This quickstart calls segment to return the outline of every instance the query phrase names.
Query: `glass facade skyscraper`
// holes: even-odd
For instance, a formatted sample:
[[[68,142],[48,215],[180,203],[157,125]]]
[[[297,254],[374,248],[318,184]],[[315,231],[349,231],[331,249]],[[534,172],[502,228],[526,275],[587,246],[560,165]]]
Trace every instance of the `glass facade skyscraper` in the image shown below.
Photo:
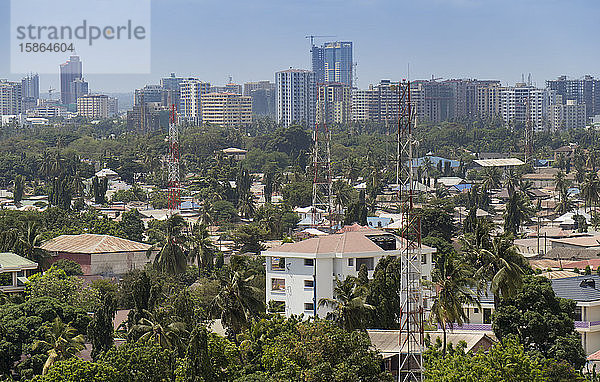
[[[315,75],[315,79],[317,83],[332,82],[343,83],[352,87],[353,81],[353,47],[352,42],[330,42],[324,43],[321,47],[315,46],[312,47],[312,68]]]
[[[66,105],[71,104],[75,104],[77,99],[77,95],[72,93],[73,88],[72,83],[76,80],[82,80],[82,63],[80,60],[79,56],[71,56],[68,61],[60,65],[61,98],[61,103]]]

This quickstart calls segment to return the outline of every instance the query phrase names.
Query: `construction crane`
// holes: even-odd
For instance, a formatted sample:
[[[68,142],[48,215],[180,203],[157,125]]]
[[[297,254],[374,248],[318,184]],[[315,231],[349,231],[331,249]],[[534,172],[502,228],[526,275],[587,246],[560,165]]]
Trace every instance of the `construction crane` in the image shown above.
[[[314,39],[317,38],[323,38],[334,37],[338,37],[334,35],[307,35],[309,36],[305,36],[305,38],[310,39],[311,49],[313,45],[314,47]]]

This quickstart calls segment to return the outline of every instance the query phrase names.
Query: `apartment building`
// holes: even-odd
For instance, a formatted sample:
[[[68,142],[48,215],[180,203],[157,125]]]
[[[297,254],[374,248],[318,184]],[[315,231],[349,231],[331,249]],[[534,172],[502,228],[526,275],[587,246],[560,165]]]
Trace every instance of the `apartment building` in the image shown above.
[[[109,97],[105,95],[92,95],[88,94],[82,96],[77,99],[77,114],[82,117],[91,118],[105,118],[109,117]]]
[[[22,111],[22,86],[21,82],[12,82],[5,80],[0,79],[0,115],[19,115]]]
[[[585,128],[586,124],[586,104],[578,104],[576,100],[567,100],[565,104],[559,103],[550,106],[549,115],[549,128],[554,131],[562,129],[566,129]]]
[[[351,110],[352,104],[351,95],[352,95],[350,87],[343,83],[325,83],[318,86],[318,107],[325,108],[324,111],[325,122],[329,125],[335,123],[345,124],[351,121]]]
[[[199,79],[189,78],[181,81],[179,85],[180,91],[180,106],[178,111],[179,119],[193,125],[200,126],[202,122],[202,116],[201,99],[202,95],[210,93],[210,83],[200,81]]]
[[[349,276],[357,276],[362,264],[366,266],[369,277],[373,277],[374,270],[378,262],[386,256],[399,257],[402,253],[405,245],[403,239],[387,232],[367,228],[357,231],[321,236],[294,243],[288,243],[270,249],[262,253],[266,260],[266,301],[272,309],[288,316],[303,314],[310,317],[316,315],[323,317],[329,311],[325,306],[318,307],[318,302],[323,298],[332,298],[336,280],[343,280]],[[418,251],[421,259],[423,277],[430,279],[432,259],[435,249],[423,245]]]
[[[224,127],[235,127],[237,128],[249,125],[252,121],[252,97],[233,93],[209,93],[201,96],[201,109],[203,123],[208,123]]]
[[[316,97],[317,93],[315,81],[315,76],[312,71],[297,69],[289,69],[276,73],[276,117],[277,123],[285,126],[289,126],[295,123],[301,124],[305,126],[314,126],[315,120]]]

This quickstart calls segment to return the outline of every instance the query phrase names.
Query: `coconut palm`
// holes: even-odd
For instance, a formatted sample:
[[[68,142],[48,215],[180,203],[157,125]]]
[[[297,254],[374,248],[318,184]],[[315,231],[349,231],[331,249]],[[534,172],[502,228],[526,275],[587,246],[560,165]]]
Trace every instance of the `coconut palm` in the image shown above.
[[[513,195],[518,188],[521,181],[521,175],[512,168],[509,168],[505,176],[504,186],[506,187],[509,195],[509,197]]]
[[[43,269],[45,261],[50,256],[46,251],[40,248],[42,241],[42,236],[38,230],[38,225],[34,222],[28,222],[22,228],[18,235],[18,239],[23,255],[28,259],[37,262]]]
[[[253,194],[249,191],[240,195],[238,206],[238,210],[241,216],[246,219],[250,219],[255,214],[256,208]]]
[[[323,298],[319,300],[318,307],[324,306],[333,309],[328,313],[327,318],[331,319],[347,330],[364,329],[366,321],[367,312],[375,307],[366,303],[367,288],[363,285],[359,285],[355,277],[349,276],[343,281],[337,280],[334,290],[334,298]]]
[[[178,322],[171,323],[165,326],[158,322],[154,316],[151,313],[148,318],[142,318],[131,328],[131,332],[139,335],[138,342],[147,343],[154,343],[166,349],[177,350],[181,350],[183,346],[180,338],[187,334],[184,323]]]
[[[447,337],[446,333],[448,326],[452,330],[454,324],[461,325],[469,320],[468,315],[464,309],[464,305],[480,305],[474,290],[476,285],[476,281],[472,276],[472,270],[468,263],[459,259],[455,253],[450,253],[438,257],[435,262],[435,266],[431,273],[431,281],[424,280],[425,286],[429,286],[437,293],[433,304],[431,308],[430,320],[442,328],[443,334],[443,352],[445,356],[447,344]]]
[[[223,326],[232,334],[238,334],[242,329],[247,327],[251,318],[264,311],[264,306],[259,288],[251,285],[256,275],[255,272],[247,267],[247,259],[241,256],[232,256],[229,268],[225,272],[220,275],[219,279],[221,288],[218,294],[214,298],[211,305],[211,311],[212,315],[221,319]]]
[[[36,340],[33,345],[33,351],[42,348],[46,349],[48,357],[43,367],[42,374],[46,374],[51,366],[56,362],[68,359],[74,356],[85,348],[85,341],[83,335],[78,334],[77,330],[68,324],[63,323],[59,316],[51,323],[45,325],[46,334],[45,335],[45,340]]]
[[[558,171],[554,178],[555,182],[555,190],[559,192],[559,199],[562,195],[563,190],[567,190],[569,186],[569,182],[566,180],[566,176],[565,172],[561,170],[562,171]]]
[[[518,232],[523,224],[531,221],[531,218],[535,212],[534,208],[526,194],[520,191],[512,193],[506,204],[506,209],[504,215],[505,222],[504,227],[505,231],[514,234]]]
[[[187,259],[184,250],[185,238],[181,231],[185,225],[183,218],[179,215],[173,215],[165,221],[165,232],[157,232],[162,237],[160,241],[148,250],[148,254],[152,253],[157,247],[161,248],[154,260],[154,266],[160,271],[172,274],[182,273],[187,268]]]
[[[576,203],[569,194],[567,189],[564,189],[559,192],[559,200],[556,205],[555,210],[557,213],[564,214],[568,213],[576,208]]]
[[[591,171],[586,173],[582,187],[581,191],[587,207],[595,207],[597,203],[600,198],[600,180],[597,173]]]
[[[203,271],[207,273],[212,271],[214,259],[217,249],[209,235],[205,225],[201,224],[195,224],[192,229],[192,235],[189,239],[191,249],[190,250],[190,258],[196,260],[198,266],[199,276],[201,276]]]
[[[488,192],[493,189],[500,187],[501,181],[501,174],[499,170],[495,167],[486,167],[483,173],[483,179],[481,184],[483,191]]]
[[[334,203],[338,210],[341,210],[350,203],[352,190],[349,185],[345,182],[341,180],[336,180],[332,185],[332,192],[334,195]]]
[[[506,298],[516,293],[522,284],[522,277],[527,264],[526,261],[513,245],[512,240],[506,237],[496,237],[492,240],[490,249],[480,248],[472,248],[471,259],[471,263],[475,265],[475,279],[478,283],[478,290],[484,290],[488,282],[490,283],[490,289],[494,296],[494,305],[497,309],[500,297]]]

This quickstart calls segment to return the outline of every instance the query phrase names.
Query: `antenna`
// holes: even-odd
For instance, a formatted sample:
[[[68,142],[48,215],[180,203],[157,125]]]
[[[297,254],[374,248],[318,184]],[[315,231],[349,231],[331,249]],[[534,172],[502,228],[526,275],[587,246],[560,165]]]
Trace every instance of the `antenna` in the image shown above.
[[[332,191],[332,177],[331,166],[330,143],[330,132],[326,123],[327,107],[327,86],[322,85],[318,87],[318,92],[315,128],[313,134],[313,167],[314,175],[313,180],[312,213],[312,224],[315,229],[320,223],[317,218],[319,209],[325,211],[329,224],[329,229],[331,229],[333,218]]]
[[[167,170],[168,170],[168,180],[169,194],[168,203],[169,215],[172,216],[175,210],[179,209],[181,203],[180,164],[180,153],[178,133],[178,122],[177,109],[175,104],[171,104],[169,130],[169,135],[168,139],[169,145],[169,154]]]
[[[402,80],[399,84],[399,113],[397,133],[397,144],[396,177],[399,188],[398,194],[402,217],[402,223],[401,234],[403,245],[401,256],[400,322],[399,343],[399,366],[398,381],[405,382],[421,382],[423,377],[423,351],[424,347],[423,300],[421,280],[422,276],[421,261],[421,236],[420,219],[414,212],[413,198],[416,190],[413,174],[413,129],[416,125],[415,110],[412,105],[410,81]]]

